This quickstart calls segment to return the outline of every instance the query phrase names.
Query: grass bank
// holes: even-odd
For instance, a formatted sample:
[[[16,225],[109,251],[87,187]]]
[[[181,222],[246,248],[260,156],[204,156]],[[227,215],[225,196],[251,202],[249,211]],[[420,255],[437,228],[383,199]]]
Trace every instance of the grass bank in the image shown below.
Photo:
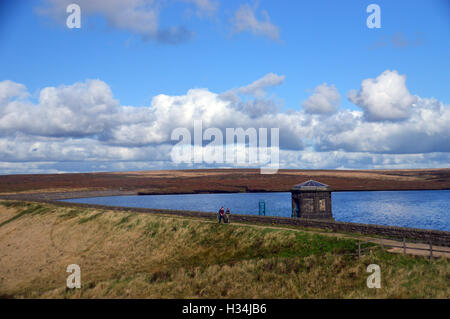
[[[376,247],[367,255],[357,260],[357,240],[326,236],[305,231],[259,227],[248,225],[219,225],[215,222],[178,217],[57,206],[46,204],[9,201],[0,201],[0,296],[16,298],[228,298],[450,298],[450,269],[448,260],[390,254]],[[66,266],[77,263],[81,269],[82,289],[66,289]],[[381,267],[382,289],[369,289],[366,285],[368,264],[377,264]]]

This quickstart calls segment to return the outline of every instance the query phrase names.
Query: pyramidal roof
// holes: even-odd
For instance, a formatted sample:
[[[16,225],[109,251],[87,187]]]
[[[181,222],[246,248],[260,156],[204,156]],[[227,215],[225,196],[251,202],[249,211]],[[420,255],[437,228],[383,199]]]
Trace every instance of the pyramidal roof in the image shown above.
[[[324,184],[313,180],[309,180],[302,183],[298,184],[293,187],[293,189],[306,190],[324,190],[329,189],[329,185]]]

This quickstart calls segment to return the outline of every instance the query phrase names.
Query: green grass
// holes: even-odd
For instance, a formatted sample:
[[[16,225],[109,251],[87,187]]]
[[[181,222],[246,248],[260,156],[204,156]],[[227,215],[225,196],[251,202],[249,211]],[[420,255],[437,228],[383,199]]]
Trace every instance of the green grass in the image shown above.
[[[29,204],[18,202],[20,203],[8,202],[4,202],[6,203],[1,202],[2,205],[9,208],[17,208],[17,214],[12,217],[9,219],[0,223],[0,227],[1,227],[18,219],[28,214],[35,215],[41,214],[45,214],[51,211],[51,207],[45,206],[41,204],[33,204],[27,203]]]
[[[78,222],[80,224],[86,223],[92,221],[103,214],[104,213],[101,212],[94,214],[90,216],[81,218]]]

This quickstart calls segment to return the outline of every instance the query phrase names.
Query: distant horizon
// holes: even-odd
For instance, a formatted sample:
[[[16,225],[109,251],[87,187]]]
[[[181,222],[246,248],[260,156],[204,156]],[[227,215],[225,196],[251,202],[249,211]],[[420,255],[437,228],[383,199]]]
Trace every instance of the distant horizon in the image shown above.
[[[214,168],[191,168],[181,169],[183,168],[175,169],[160,169],[140,170],[126,171],[128,170],[120,171],[108,171],[70,172],[46,173],[20,173],[0,174],[0,176],[17,175],[49,175],[72,174],[88,174],[121,173],[130,173],[149,172],[168,171],[166,172],[179,171],[198,171],[239,170],[243,170],[259,172],[259,168],[221,168],[218,167]],[[423,168],[401,169],[297,169],[295,168],[279,169],[279,172],[288,171],[349,171],[347,172],[356,171],[417,171],[450,170],[450,167],[444,167],[440,168]]]

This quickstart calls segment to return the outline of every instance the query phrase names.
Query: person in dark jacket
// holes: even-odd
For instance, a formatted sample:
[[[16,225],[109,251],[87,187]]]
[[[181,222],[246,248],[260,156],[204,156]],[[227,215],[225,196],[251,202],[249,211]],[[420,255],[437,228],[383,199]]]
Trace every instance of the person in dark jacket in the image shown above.
[[[230,221],[230,216],[231,214],[229,209],[228,207],[225,213],[224,223],[225,221],[225,223],[229,223]]]

